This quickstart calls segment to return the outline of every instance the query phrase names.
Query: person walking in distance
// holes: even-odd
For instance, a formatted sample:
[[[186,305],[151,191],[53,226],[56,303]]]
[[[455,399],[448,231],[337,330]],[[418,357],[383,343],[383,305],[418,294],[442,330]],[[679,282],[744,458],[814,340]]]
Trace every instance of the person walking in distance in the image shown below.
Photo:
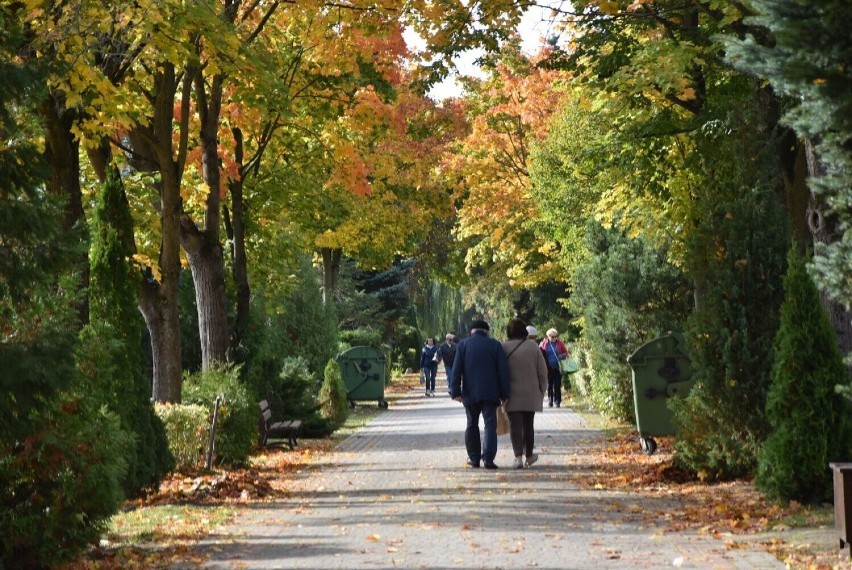
[[[439,348],[435,343],[434,337],[429,337],[421,352],[420,366],[424,373],[425,381],[425,396],[429,397],[434,396],[435,382],[435,378],[437,373],[438,359],[437,353]]]
[[[443,363],[445,370],[447,381],[447,388],[449,393],[449,390],[451,372],[454,362],[457,345],[456,336],[452,333],[448,333],[445,339],[445,343],[438,348],[438,352],[439,360]]]
[[[510,388],[506,355],[500,343],[488,336],[489,326],[485,321],[477,320],[471,323],[470,335],[458,344],[451,374],[450,395],[453,399],[464,404],[467,420],[465,435],[465,444],[468,456],[467,465],[478,469],[481,460],[486,469],[498,469],[494,461],[497,453],[496,412],[497,406],[505,403],[510,398]],[[480,437],[479,422],[480,414],[484,422],[484,438]]]
[[[510,420],[510,437],[514,453],[514,468],[528,467],[537,461],[538,455],[534,453],[534,418],[536,411],[541,412],[543,408],[542,401],[548,385],[548,371],[544,356],[535,340],[529,338],[528,328],[520,319],[511,319],[507,325],[506,332],[508,340],[502,343],[503,348],[507,355],[509,369],[510,391],[511,396],[505,406]]]
[[[558,332],[555,328],[551,328],[546,332],[546,336],[539,346],[545,354],[548,371],[548,387],[547,391],[550,408],[555,404],[557,408],[561,406],[561,389],[562,373],[560,367],[559,361],[568,357],[568,351],[564,344],[558,337]]]

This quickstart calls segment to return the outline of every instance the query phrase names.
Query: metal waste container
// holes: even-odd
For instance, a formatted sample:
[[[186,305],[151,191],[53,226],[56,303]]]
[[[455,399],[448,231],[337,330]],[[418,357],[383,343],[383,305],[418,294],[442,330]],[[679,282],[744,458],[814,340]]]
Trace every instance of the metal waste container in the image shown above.
[[[691,363],[685,351],[685,339],[678,333],[669,333],[644,344],[627,357],[627,361],[631,367],[635,411],[640,447],[648,455],[655,453],[657,446],[653,436],[673,435],[672,414],[667,404],[668,398],[686,396],[694,383],[692,376]]]
[[[379,350],[365,346],[355,346],[337,355],[336,360],[340,368],[342,376],[347,392],[347,396],[350,406],[354,409],[355,401],[376,400],[380,408],[387,408],[388,404],[384,397],[386,371],[385,370],[386,356]]]

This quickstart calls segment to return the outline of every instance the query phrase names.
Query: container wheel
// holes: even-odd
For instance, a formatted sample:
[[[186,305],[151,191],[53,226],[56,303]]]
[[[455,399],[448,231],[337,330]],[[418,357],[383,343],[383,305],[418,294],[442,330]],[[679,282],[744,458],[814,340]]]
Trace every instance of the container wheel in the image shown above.
[[[348,402],[351,410],[354,410],[356,406],[354,400],[349,400]]]
[[[388,407],[388,403],[386,400],[382,399],[383,400],[379,400],[378,403],[379,408],[383,409],[387,409]]]
[[[639,441],[640,447],[645,455],[652,455],[656,451],[657,447],[656,441],[651,437],[640,436]]]

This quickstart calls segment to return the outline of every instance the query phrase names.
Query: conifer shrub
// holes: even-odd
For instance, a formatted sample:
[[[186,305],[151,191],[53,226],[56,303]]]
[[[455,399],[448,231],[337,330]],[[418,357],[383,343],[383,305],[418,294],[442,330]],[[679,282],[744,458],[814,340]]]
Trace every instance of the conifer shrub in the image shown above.
[[[128,350],[128,344],[108,321],[90,323],[81,331],[77,351],[77,365],[84,380],[77,392],[95,404],[105,406],[116,414],[124,430],[133,435],[133,444],[124,457],[127,464],[127,473],[122,484],[127,497],[139,496],[144,490],[154,488],[174,466],[174,459],[170,453],[164,427],[150,400],[150,391],[142,367],[141,359],[128,358],[129,354],[140,356],[141,350]]]
[[[583,345],[590,348],[583,355],[589,367],[577,379],[580,391],[588,396],[597,409],[610,418],[631,423],[635,420],[631,370],[626,361],[627,355],[649,340],[677,327],[688,315],[691,298],[689,285],[680,270],[667,262],[665,249],[655,249],[642,239],[631,239],[617,230],[606,229],[597,224],[590,224],[587,230],[586,244],[592,255],[577,269],[571,301],[583,321]]]
[[[718,188],[716,195],[708,195],[702,208],[704,214],[690,244],[689,268],[698,285],[697,307],[688,319],[685,334],[695,382],[688,396],[669,400],[677,435],[675,459],[678,465],[706,480],[718,480],[752,475],[756,467],[758,452],[769,431],[765,408],[772,363],[772,343],[778,327],[778,313],[783,296],[782,283],[789,244],[784,218],[774,195],[766,188],[751,189],[731,186]]]
[[[0,567],[15,568],[48,568],[72,559],[87,546],[97,541],[121,503],[123,496],[121,483],[126,473],[125,457],[132,448],[132,438],[121,429],[118,418],[104,407],[97,408],[76,397],[54,405],[47,404],[38,411],[40,427],[13,456],[3,454],[0,464],[0,505]]]
[[[88,382],[87,396],[104,404],[119,417],[124,429],[133,434],[135,444],[126,457],[128,468],[123,484],[126,495],[131,497],[157,485],[173,466],[164,429],[151,404],[151,388],[146,374],[142,346],[143,321],[138,309],[137,296],[141,274],[128,263],[133,254],[133,223],[117,167],[110,168],[93,213],[91,228],[89,305],[90,309],[90,323],[81,333],[81,345],[77,355],[78,366]]]
[[[11,20],[4,20],[0,37],[0,71],[3,87],[0,91],[0,129],[6,135],[0,157],[0,292],[0,506],[0,568],[48,568],[76,558],[85,547],[98,539],[108,520],[119,508],[130,440],[113,413],[79,395],[83,384],[74,359],[77,338],[80,296],[79,261],[82,257],[82,235],[62,225],[62,202],[46,191],[45,152],[38,144],[43,138],[34,104],[44,101],[44,78],[37,77],[20,55],[29,43],[24,31]]]
[[[818,290],[807,272],[804,258],[793,247],[788,256],[788,271],[784,282],[785,298],[780,313],[781,322],[775,339],[772,381],[767,397],[766,412],[772,430],[759,455],[756,483],[768,496],[776,499],[815,503],[830,499],[832,491],[832,475],[828,465],[834,461],[848,461],[852,456],[852,406],[834,389],[838,379],[847,375],[835,333],[821,304]]]
[[[320,415],[319,393],[321,388],[321,384],[316,376],[311,372],[309,360],[301,356],[285,358],[280,372],[276,380],[270,384],[271,389],[265,396],[269,401],[272,407],[274,420],[302,420],[301,435],[305,437],[322,437],[330,434],[333,430],[328,421]]]
[[[218,411],[215,441],[215,461],[229,466],[241,466],[246,463],[258,436],[257,424],[259,411],[257,401],[240,378],[240,367],[228,365],[220,365],[195,374],[185,374],[182,395],[183,403],[204,406],[208,411],[208,431],[212,422],[215,404],[218,395],[223,395],[224,399]],[[202,445],[209,445],[205,440]]]
[[[252,322],[236,350],[237,359],[243,366],[244,379],[258,400],[266,398],[270,388],[275,391],[279,376],[284,368],[286,359],[299,356],[307,361],[308,372],[316,383],[310,394],[315,398],[325,363],[338,352],[337,321],[332,304],[323,304],[320,292],[320,283],[317,271],[306,257],[294,272],[292,286],[289,290],[271,292],[257,289],[252,296]]]
[[[324,380],[319,394],[320,410],[320,415],[328,421],[333,432],[345,423],[349,413],[348,394],[339,365],[336,360],[330,359],[325,367]]]

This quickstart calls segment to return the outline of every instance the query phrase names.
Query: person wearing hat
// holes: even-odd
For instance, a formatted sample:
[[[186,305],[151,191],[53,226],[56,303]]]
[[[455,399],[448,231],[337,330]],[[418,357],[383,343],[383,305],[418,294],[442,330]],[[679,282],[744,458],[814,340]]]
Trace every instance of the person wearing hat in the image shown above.
[[[447,382],[447,388],[449,393],[449,387],[452,367],[453,367],[457,347],[456,336],[452,333],[448,333],[445,338],[445,342],[438,349],[438,354],[439,360],[443,362],[446,374]]]
[[[467,418],[465,433],[465,444],[468,456],[467,465],[478,469],[481,460],[486,469],[498,469],[494,462],[497,452],[496,414],[497,406],[505,403],[509,399],[510,389],[507,356],[501,344],[487,335],[491,327],[484,321],[476,320],[471,323],[470,336],[459,343],[457,347],[454,364],[451,372],[450,395],[453,399],[464,404]],[[481,415],[484,423],[484,437],[480,437],[479,420]]]
[[[551,328],[546,333],[546,338],[542,340],[539,346],[545,354],[548,371],[548,391],[549,407],[553,407],[554,403],[557,407],[561,407],[561,391],[562,373],[559,362],[569,356],[568,351],[564,344],[558,337],[558,332],[555,328]]]
[[[534,341],[538,346],[539,342],[538,340],[539,334],[536,327],[531,325],[526,326],[527,334],[527,339]],[[546,351],[539,346],[541,352],[546,361]]]

